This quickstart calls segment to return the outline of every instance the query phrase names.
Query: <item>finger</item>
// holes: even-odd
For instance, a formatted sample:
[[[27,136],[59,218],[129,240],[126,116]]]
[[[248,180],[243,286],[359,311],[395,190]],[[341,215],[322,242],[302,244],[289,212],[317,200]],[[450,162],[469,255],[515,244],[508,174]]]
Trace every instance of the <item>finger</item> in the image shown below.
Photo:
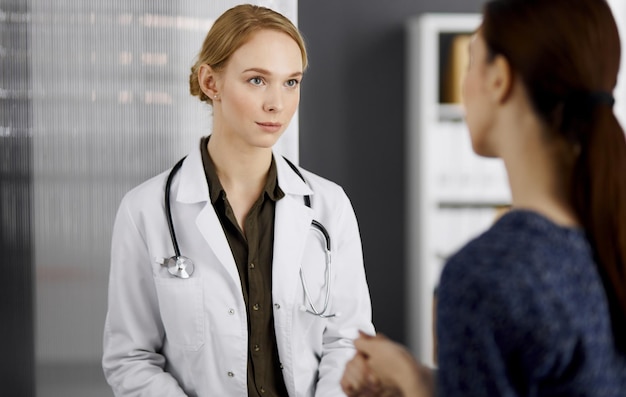
[[[383,333],[382,332],[378,332],[375,336],[376,339],[383,340],[388,340],[389,338]]]
[[[359,330],[358,333],[359,333],[359,337],[362,338],[366,339],[373,338],[374,336],[367,333],[361,330]]]
[[[357,351],[363,355],[367,358],[369,355],[373,347],[376,343],[378,341],[378,337],[377,337],[367,335],[359,338],[354,341],[354,346],[357,350]]]
[[[366,396],[371,394],[367,385],[363,383],[358,379],[346,377],[344,377],[340,382],[341,387],[344,393],[350,396]]]
[[[349,395],[356,395],[355,392],[360,392],[367,384],[367,371],[365,361],[362,355],[356,354],[354,358],[347,363],[341,381],[342,389]]]
[[[372,370],[368,368],[367,370],[366,377],[366,381],[369,389],[375,390],[376,391],[380,389],[381,385],[380,379],[378,377]]]
[[[353,396],[358,389],[358,378],[355,377],[351,370],[350,370],[346,366],[346,370],[341,378],[340,383],[342,390],[349,396]]]
[[[349,396],[354,396],[355,394],[355,389],[349,379],[348,380],[345,376],[341,379],[340,384],[341,388],[344,393]]]

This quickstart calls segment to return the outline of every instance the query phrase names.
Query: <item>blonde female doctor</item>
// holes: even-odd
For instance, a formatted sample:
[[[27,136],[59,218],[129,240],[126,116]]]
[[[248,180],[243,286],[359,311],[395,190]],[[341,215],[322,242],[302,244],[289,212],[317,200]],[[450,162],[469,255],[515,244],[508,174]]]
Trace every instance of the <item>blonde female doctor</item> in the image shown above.
[[[242,4],[225,12],[211,27],[190,77],[191,93],[213,106],[213,130],[176,167],[147,181],[127,193],[120,205],[113,230],[108,308],[104,334],[103,369],[115,396],[341,396],[340,379],[345,365],[354,355],[352,340],[360,328],[372,331],[370,299],[363,264],[360,236],[353,208],[342,187],[291,164],[287,159],[273,153],[271,148],[289,124],[299,104],[300,84],[307,61],[305,46],[298,31],[287,18],[267,8]]]

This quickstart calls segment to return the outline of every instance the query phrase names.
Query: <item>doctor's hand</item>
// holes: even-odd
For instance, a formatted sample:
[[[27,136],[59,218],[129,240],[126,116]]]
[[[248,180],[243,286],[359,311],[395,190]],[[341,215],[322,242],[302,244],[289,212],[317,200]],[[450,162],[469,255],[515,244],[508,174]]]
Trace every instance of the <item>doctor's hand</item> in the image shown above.
[[[357,350],[357,354],[354,359],[347,364],[342,384],[353,387],[352,392],[344,387],[344,391],[351,396],[367,396],[371,395],[394,396],[434,396],[434,378],[432,370],[422,365],[414,359],[410,352],[403,346],[390,340],[383,335],[371,336],[361,333],[354,343]]]

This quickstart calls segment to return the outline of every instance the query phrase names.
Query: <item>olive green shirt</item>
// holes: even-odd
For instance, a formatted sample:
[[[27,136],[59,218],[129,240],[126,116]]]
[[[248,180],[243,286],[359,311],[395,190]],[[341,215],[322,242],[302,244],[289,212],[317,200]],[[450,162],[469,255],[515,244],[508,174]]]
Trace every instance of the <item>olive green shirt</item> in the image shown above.
[[[285,195],[277,184],[276,164],[273,157],[263,192],[246,215],[244,227],[245,235],[239,226],[216,172],[215,166],[208,152],[207,145],[210,137],[204,137],[201,141],[201,152],[211,200],[228,241],[239,272],[243,297],[246,305],[248,324],[248,351],[247,380],[249,396],[287,396],[281,365],[279,361],[275,334],[272,304],[272,270],[275,203]]]

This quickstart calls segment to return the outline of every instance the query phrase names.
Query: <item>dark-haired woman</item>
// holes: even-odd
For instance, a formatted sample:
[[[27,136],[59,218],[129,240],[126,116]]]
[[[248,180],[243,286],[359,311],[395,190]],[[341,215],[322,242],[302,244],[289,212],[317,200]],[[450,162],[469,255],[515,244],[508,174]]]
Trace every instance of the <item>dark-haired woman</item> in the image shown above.
[[[626,396],[626,139],[613,111],[613,94],[620,63],[620,42],[615,21],[605,0],[492,0],[485,3],[482,23],[470,45],[470,64],[464,84],[464,105],[474,151],[479,155],[501,158],[506,165],[514,209],[498,220],[492,228],[465,246],[449,260],[442,273],[438,293],[437,333],[439,370],[431,371],[412,358],[405,348],[381,336],[363,336],[355,342],[359,354],[347,365],[341,385],[350,396],[383,393],[410,396],[426,395],[457,396]]]

